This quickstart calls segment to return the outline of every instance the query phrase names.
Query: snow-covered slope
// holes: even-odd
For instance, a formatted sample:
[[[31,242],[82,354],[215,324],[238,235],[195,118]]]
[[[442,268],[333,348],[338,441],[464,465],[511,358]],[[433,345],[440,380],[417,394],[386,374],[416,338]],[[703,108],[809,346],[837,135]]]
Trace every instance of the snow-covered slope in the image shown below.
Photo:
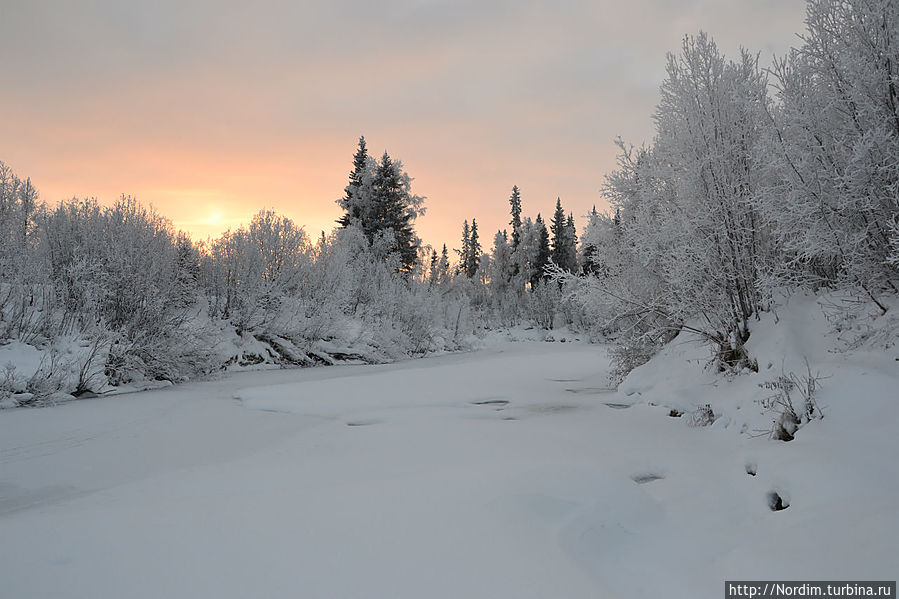
[[[895,357],[882,352],[831,353],[815,299],[795,299],[778,312],[780,325],[760,322],[750,342],[761,372],[726,379],[703,370],[707,349],[677,341],[656,359],[634,372],[617,393],[607,388],[606,348],[576,343],[501,343],[477,352],[385,365],[232,374],[220,380],[113,398],[100,398],[43,409],[5,411],[0,417],[0,579],[9,597],[701,597],[721,595],[724,579],[893,579],[899,540],[899,447]],[[808,363],[823,376],[818,398],[824,417],[804,425],[789,444],[751,433],[771,420],[754,401],[769,392],[757,384],[781,372],[781,350],[786,372]],[[708,403],[719,418],[709,427],[694,427],[668,414],[673,406],[687,412]],[[789,508],[777,512],[768,507],[774,491]]]
[[[710,557],[707,568],[730,578],[831,579],[871,577],[894,578],[899,528],[899,440],[899,349],[894,345],[898,322],[892,313],[880,317],[859,308],[851,318],[844,297],[794,295],[754,324],[746,350],[759,364],[759,371],[727,377],[709,368],[710,349],[682,337],[674,340],[655,359],[634,371],[618,389],[623,402],[684,412],[684,425],[707,404],[716,419],[708,429],[693,428],[695,437],[729,437],[733,445],[721,456],[705,456],[691,466],[697,487],[706,491],[684,499],[704,505],[696,525],[696,541],[702,545],[703,531],[719,517],[727,517],[729,530],[752,513],[725,549]],[[785,376],[802,385],[815,378],[817,415],[801,427],[789,443],[769,439],[780,408],[766,409],[766,401],[778,392],[770,383]],[[766,515],[729,509],[724,497],[737,489],[757,501],[762,490],[771,490],[790,508]],[[801,414],[803,399],[799,388],[791,392],[793,403]],[[731,474],[742,465],[749,476],[735,481]],[[720,470],[724,454],[735,462],[727,472]]]

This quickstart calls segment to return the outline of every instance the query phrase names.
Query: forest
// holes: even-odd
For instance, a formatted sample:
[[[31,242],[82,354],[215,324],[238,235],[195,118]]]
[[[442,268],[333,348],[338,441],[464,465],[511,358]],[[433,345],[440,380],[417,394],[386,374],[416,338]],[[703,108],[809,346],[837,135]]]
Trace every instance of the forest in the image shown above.
[[[0,162],[0,343],[37,364],[26,374],[11,361],[0,374],[0,405],[8,407],[54,403],[119,387],[181,382],[229,369],[385,362],[426,354],[471,348],[485,331],[527,326],[550,330],[561,328],[613,343],[613,383],[647,361],[679,333],[690,333],[708,344],[711,365],[722,372],[759,369],[745,349],[756,320],[782,296],[798,292],[843,291],[887,314],[899,290],[899,6],[891,0],[809,0],[802,42],[767,68],[750,49],[726,58],[707,33],[685,37],[680,51],[669,54],[654,119],[654,139],[637,147],[618,139],[618,169],[607,174],[597,203],[610,208],[584,215],[581,230],[558,198],[553,213],[524,214],[537,202],[510,185],[508,227],[494,233],[488,248],[474,216],[461,225],[460,248],[432,247],[417,237],[413,223],[425,207],[401,161],[385,153],[376,159],[360,137],[339,205],[344,214],[331,232],[313,240],[300,224],[269,210],[260,210],[250,222],[204,243],[176,230],[166,217],[127,195],[108,206],[93,198],[44,203],[28,177]]]

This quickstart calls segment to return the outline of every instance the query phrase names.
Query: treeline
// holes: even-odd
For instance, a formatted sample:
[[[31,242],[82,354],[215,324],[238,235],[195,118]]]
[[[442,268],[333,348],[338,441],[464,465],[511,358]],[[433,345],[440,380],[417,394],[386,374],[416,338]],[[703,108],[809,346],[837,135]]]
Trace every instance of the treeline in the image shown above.
[[[550,281],[551,275],[547,269],[551,264],[573,275],[580,273],[582,261],[578,254],[577,235],[572,213],[566,216],[558,198],[549,229],[540,213],[533,219],[523,215],[520,189],[514,185],[509,200],[511,217],[510,228],[495,232],[491,252],[482,252],[476,218],[464,221],[455,275],[454,286],[465,289],[481,317],[482,324],[487,328],[511,327],[528,321],[549,330],[556,325],[569,325],[582,330],[585,325],[578,305],[565,300],[561,284]],[[439,257],[435,249],[430,256],[429,280],[433,283],[444,279],[448,262],[445,245]]]
[[[0,394],[22,405],[146,381],[178,381],[228,368],[269,364],[305,366],[343,361],[380,362],[437,351],[470,347],[477,331],[535,320],[551,328],[562,296],[558,284],[545,284],[543,267],[550,259],[548,235],[541,218],[517,221],[510,241],[500,234],[493,256],[481,253],[475,221],[467,228],[461,253],[451,258],[445,246],[440,256],[420,242],[413,229],[414,219],[423,212],[423,198],[413,194],[409,174],[385,153],[378,161],[368,155],[365,138],[361,138],[344,196],[338,202],[344,212],[337,229],[313,241],[294,221],[268,210],[260,211],[251,222],[204,244],[174,230],[170,221],[127,196],[106,207],[93,200],[70,200],[51,206],[39,202],[35,188],[0,162],[0,345],[15,341],[37,348],[43,356],[39,370],[27,376],[10,368],[0,380]],[[574,252],[573,221],[562,214],[553,221]],[[512,195],[520,213],[518,189]]]
[[[742,346],[750,336],[752,319],[769,306],[778,289],[855,289],[885,312],[899,284],[899,3],[892,0],[810,0],[807,7],[807,30],[800,45],[768,69],[760,69],[757,56],[745,50],[734,60],[727,60],[706,34],[685,38],[680,54],[668,56],[667,71],[655,117],[654,143],[637,149],[620,143],[619,168],[607,177],[605,192],[613,207],[609,215],[593,215],[586,236],[596,277],[573,281],[573,296],[599,327],[620,338],[616,358],[620,376],[644,361],[681,330],[692,330],[715,345],[722,369],[754,365]]]
[[[17,340],[45,351],[40,373],[24,381],[7,372],[6,391],[26,392],[36,400],[61,392],[97,391],[106,386],[157,380],[180,381],[227,367],[265,362],[304,365],[352,359],[373,363],[440,349],[455,349],[464,345],[473,328],[467,304],[453,294],[435,294],[415,271],[398,276],[402,256],[385,256],[383,239],[372,244],[357,227],[343,228],[313,243],[290,219],[262,210],[248,225],[227,232],[209,244],[198,244],[173,229],[169,221],[126,196],[107,208],[92,200],[68,200],[53,208],[21,201],[29,187],[1,165],[0,216],[4,243],[0,261],[0,340]]]

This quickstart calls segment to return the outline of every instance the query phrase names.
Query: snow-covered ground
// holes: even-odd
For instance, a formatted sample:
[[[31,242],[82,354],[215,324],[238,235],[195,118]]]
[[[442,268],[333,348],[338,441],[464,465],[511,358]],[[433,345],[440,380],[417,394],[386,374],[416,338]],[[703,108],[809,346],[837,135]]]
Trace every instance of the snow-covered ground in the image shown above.
[[[0,414],[0,591],[3,597],[157,598],[162,597],[720,597],[725,579],[895,579],[899,546],[899,419],[897,362],[888,354],[814,363],[828,376],[818,398],[826,417],[806,424],[790,444],[752,435],[751,424],[769,417],[755,403],[769,358],[760,358],[761,373],[723,382],[677,352],[706,351],[676,340],[670,351],[633,374],[617,393],[607,389],[607,348],[579,343],[496,343],[483,350],[395,364],[232,374],[221,380],[38,409],[9,410]],[[709,402],[721,416],[711,427],[695,428],[668,414],[672,405],[687,411]],[[781,348],[771,327],[754,339],[760,355]],[[790,507],[772,512],[768,497],[773,490]]]

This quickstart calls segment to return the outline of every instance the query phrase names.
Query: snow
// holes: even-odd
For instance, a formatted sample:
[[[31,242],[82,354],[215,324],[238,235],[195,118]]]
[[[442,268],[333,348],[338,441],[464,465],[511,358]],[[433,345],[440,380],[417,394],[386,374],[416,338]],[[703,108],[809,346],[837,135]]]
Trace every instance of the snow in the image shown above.
[[[392,364],[229,374],[218,380],[38,409],[5,411],[0,419],[0,578],[9,597],[602,597],[719,596],[725,579],[893,579],[899,539],[899,481],[895,350],[839,353],[816,299],[798,297],[778,312],[779,322],[759,322],[750,341],[761,372],[727,379],[703,369],[709,350],[678,339],[658,357],[632,374],[617,392],[608,389],[606,347],[581,343],[509,342],[495,337],[481,350]],[[752,433],[771,419],[755,402],[767,392],[757,384],[779,373],[804,367],[804,358],[824,376],[819,397],[825,417],[805,424],[789,444]],[[718,418],[712,426],[696,428],[667,415],[673,406],[687,412],[709,403]],[[773,490],[790,507],[772,512],[767,497]]]
[[[36,348],[18,341],[12,341],[0,346],[0,365],[6,367],[10,365],[14,366],[19,374],[26,378],[30,378],[39,369],[41,360],[41,354]]]
[[[10,391],[23,392],[27,382],[40,368],[43,354],[35,348],[19,341],[12,341],[0,346],[0,373],[9,380]]]

